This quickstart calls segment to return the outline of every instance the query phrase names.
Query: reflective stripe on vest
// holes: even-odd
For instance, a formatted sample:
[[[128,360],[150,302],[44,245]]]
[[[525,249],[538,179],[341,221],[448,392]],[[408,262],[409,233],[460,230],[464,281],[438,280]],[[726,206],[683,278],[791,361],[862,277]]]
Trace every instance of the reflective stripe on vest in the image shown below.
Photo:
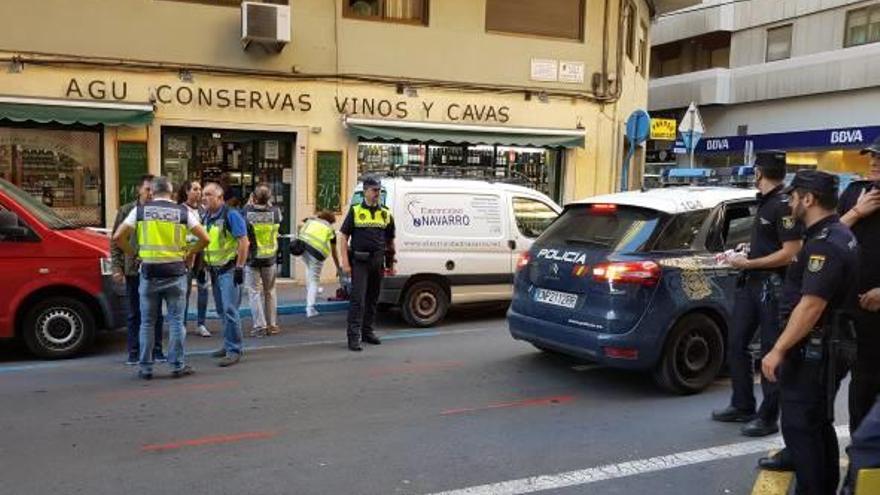
[[[361,204],[353,206],[354,224],[355,228],[385,228],[391,223],[391,214],[388,208],[381,206],[374,211],[372,211]]]
[[[187,245],[186,241],[188,210],[184,207],[167,202],[153,201],[138,207],[136,217],[137,221],[136,226],[138,245],[138,255],[144,264],[182,262],[185,258]]]
[[[279,221],[280,215],[277,215],[275,209],[260,210],[256,209],[248,209],[246,212],[246,220],[253,230],[256,245],[255,254],[255,258],[260,259],[270,259],[275,257],[278,249],[278,234],[280,226]]]
[[[236,258],[237,254],[238,243],[236,239],[228,232],[226,224],[227,213],[225,210],[214,222],[207,227],[207,231],[209,238],[209,244],[205,251],[205,263],[211,266],[221,266],[225,265]]]
[[[325,258],[330,255],[331,247],[330,241],[334,236],[334,230],[326,221],[315,219],[309,219],[303,226],[300,231],[298,237],[307,244],[322,254]]]

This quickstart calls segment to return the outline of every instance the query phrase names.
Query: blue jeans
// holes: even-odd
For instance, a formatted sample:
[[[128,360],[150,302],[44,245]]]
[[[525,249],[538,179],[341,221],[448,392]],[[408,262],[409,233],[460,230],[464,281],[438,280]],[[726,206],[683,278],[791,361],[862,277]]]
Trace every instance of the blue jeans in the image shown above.
[[[196,279],[197,291],[197,325],[205,325],[208,301],[208,282],[206,278],[204,283],[200,283],[196,278],[196,271],[190,270],[187,276],[187,286],[185,299],[184,316],[184,327],[188,320],[188,311],[193,280]]]
[[[137,275],[133,276],[126,276],[126,290],[128,298],[127,332],[127,347],[130,358],[135,358],[139,356],[140,352],[139,339],[141,323],[141,310],[139,286],[140,284],[140,276]],[[160,353],[162,352],[163,318],[160,309],[155,319],[154,351]]]
[[[211,282],[215,305],[217,312],[221,317],[223,326],[224,346],[227,355],[242,354],[242,333],[239,309],[241,301],[242,288],[234,284],[234,269],[229,269],[223,272],[211,271]]]
[[[177,277],[163,278],[154,278],[150,279],[142,277],[140,283],[141,326],[140,333],[140,367],[143,373],[151,373],[153,365],[153,354],[147,350],[152,349],[154,337],[152,330],[155,323],[156,315],[161,313],[161,305],[164,300],[167,310],[167,318],[169,326],[169,342],[168,363],[172,370],[181,370],[184,366],[184,347],[185,333],[182,314],[186,289],[186,275]]]

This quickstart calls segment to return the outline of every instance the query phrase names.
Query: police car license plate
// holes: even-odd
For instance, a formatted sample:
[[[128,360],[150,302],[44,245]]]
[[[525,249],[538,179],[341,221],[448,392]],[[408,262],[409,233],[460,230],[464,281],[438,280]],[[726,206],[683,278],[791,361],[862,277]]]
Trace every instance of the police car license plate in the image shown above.
[[[536,289],[534,297],[537,302],[563,307],[571,309],[575,307],[578,299],[578,295],[545,289]]]

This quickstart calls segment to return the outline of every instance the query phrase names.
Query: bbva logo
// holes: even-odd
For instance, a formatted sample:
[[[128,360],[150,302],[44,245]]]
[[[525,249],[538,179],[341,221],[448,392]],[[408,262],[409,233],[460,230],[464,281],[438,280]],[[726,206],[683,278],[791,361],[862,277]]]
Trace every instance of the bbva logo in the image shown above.
[[[861,130],[854,130],[832,131],[830,134],[830,144],[836,144],[861,143],[864,141]]]
[[[706,150],[712,151],[729,150],[730,148],[728,139],[708,139],[706,142]]]

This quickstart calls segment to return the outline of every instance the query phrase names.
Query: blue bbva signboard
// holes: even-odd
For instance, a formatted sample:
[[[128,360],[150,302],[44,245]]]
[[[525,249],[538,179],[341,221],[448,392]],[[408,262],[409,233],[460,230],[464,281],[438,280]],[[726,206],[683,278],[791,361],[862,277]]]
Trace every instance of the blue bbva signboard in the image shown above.
[[[720,153],[744,151],[746,141],[753,141],[754,151],[774,149],[786,150],[793,149],[822,148],[860,148],[869,144],[880,135],[880,125],[871,127],[861,127],[767,134],[743,136],[706,137],[696,146],[696,153]]]

